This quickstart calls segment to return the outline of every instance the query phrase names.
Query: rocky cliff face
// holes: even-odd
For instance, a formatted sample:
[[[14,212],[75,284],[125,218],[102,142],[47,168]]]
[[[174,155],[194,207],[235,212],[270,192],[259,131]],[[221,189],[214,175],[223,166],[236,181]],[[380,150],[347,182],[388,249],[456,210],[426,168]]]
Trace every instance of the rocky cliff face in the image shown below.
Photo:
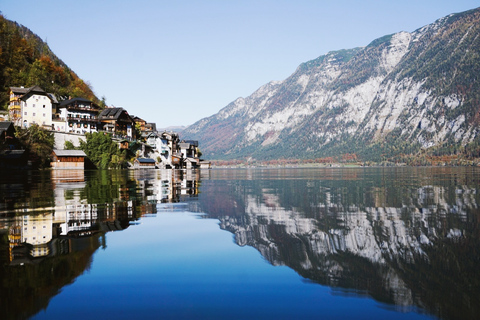
[[[224,182],[202,181],[202,192],[212,196],[199,198],[197,210],[219,220],[219,227],[231,232],[237,245],[255,247],[271,265],[290,267],[307,280],[353,294],[367,294],[380,301],[392,304],[398,309],[408,311],[416,307],[425,309],[441,318],[468,318],[478,313],[479,282],[476,252],[479,248],[478,221],[480,199],[473,172],[469,168],[463,172],[440,168],[424,171],[393,169],[379,180],[375,169],[355,169],[336,176],[337,169],[327,168],[320,172],[296,173],[294,178],[283,179],[281,173],[272,168],[265,180],[256,180],[256,172],[249,171],[240,179],[231,174],[223,176]],[[465,314],[459,315],[457,310],[465,310]],[[316,173],[323,179],[316,179]]]
[[[480,102],[480,87],[478,79],[480,68],[480,8],[462,13],[448,16],[411,33],[402,32],[377,39],[366,47],[332,52],[300,65],[292,75],[283,81],[267,83],[248,97],[235,100],[215,115],[201,120],[185,130],[183,136],[200,141],[203,153],[212,159],[237,158],[273,159],[278,158],[314,158],[349,153],[358,153],[364,156],[389,152],[412,153],[422,149],[463,146],[478,139],[478,129]]]

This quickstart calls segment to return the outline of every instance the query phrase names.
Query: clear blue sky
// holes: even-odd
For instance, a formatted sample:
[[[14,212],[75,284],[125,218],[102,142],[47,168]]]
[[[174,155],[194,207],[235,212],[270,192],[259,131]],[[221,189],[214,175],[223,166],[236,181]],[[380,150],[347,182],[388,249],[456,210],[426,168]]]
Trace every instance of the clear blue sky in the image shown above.
[[[289,1],[275,0],[150,1],[144,0],[84,0],[80,1],[58,0],[0,0],[0,9],[5,17],[29,28],[47,42],[54,53],[84,80],[90,83],[99,98],[106,96],[107,104],[126,108],[129,112],[161,127],[190,124],[214,114],[238,97],[247,97],[262,85],[272,80],[283,80],[293,73],[298,65],[333,50],[365,46],[378,37],[402,31],[411,32],[448,14],[465,11],[480,6],[479,0],[326,0],[322,1],[294,0]]]

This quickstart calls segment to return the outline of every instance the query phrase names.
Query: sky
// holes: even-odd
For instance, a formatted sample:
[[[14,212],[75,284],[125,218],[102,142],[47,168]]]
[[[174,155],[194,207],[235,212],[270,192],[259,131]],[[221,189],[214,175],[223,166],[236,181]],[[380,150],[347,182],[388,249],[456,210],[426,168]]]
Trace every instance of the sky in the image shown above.
[[[27,27],[48,43],[53,52],[84,80],[90,84],[98,98],[106,97],[107,105],[124,108],[132,115],[157,124],[157,128],[190,125],[203,118],[212,116],[239,97],[247,97],[265,83],[287,79],[301,63],[314,59],[330,51],[365,46],[376,38],[402,31],[411,32],[449,14],[473,9],[480,6],[479,0],[289,0],[183,0],[135,0],[131,1],[123,0],[0,0],[0,10],[5,17]]]

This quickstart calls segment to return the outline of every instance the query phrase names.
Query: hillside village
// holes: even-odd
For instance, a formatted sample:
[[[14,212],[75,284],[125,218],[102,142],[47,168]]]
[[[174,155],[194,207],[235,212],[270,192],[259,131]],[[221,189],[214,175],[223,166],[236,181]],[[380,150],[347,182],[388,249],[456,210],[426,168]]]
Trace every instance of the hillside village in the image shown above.
[[[55,95],[47,92],[38,86],[26,87],[10,87],[10,97],[8,109],[8,121],[2,122],[1,134],[3,143],[14,134],[14,128],[28,128],[34,124],[46,130],[53,132],[56,136],[67,135],[74,141],[84,138],[86,134],[103,133],[112,137],[120,149],[129,149],[131,144],[136,144],[137,148],[131,168],[148,168],[187,169],[204,167],[209,168],[210,164],[200,159],[201,154],[198,147],[198,141],[188,140],[181,140],[176,132],[157,131],[155,123],[148,122],[136,116],[131,115],[122,107],[107,107],[103,109],[92,101],[77,97],[62,101],[58,101]],[[82,150],[63,150],[64,146],[57,142],[53,151],[52,168],[74,168],[83,167],[86,155]]]

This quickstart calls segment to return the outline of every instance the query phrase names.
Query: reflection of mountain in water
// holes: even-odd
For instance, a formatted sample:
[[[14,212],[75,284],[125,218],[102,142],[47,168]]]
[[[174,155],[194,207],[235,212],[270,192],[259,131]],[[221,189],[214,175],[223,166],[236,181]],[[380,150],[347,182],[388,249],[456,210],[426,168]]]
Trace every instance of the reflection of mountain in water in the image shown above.
[[[473,318],[480,313],[480,276],[478,272],[480,247],[478,222],[479,214],[479,197],[477,188],[442,182],[436,185],[414,186],[408,183],[402,184],[396,181],[378,183],[374,180],[332,181],[297,180],[243,181],[203,183],[202,194],[217,195],[214,199],[200,199],[201,209],[220,220],[220,227],[234,233],[236,243],[241,246],[247,245],[255,247],[272,265],[287,265],[304,277],[318,283],[333,287],[335,292],[346,294],[367,294],[379,301],[394,305],[397,310],[424,309],[443,318]]]
[[[0,319],[23,319],[34,315],[42,309],[47,307],[51,298],[59,293],[62,287],[71,283],[86,270],[90,268],[93,255],[98,248],[106,246],[105,233],[124,230],[134,221],[157,212],[157,203],[179,202],[187,197],[195,197],[198,192],[197,186],[199,177],[191,172],[186,173],[171,171],[164,172],[154,171],[101,171],[89,172],[70,170],[52,171],[50,176],[45,173],[14,173],[7,182],[0,179],[0,190],[6,201],[0,205],[0,299],[2,307],[0,311]]]

